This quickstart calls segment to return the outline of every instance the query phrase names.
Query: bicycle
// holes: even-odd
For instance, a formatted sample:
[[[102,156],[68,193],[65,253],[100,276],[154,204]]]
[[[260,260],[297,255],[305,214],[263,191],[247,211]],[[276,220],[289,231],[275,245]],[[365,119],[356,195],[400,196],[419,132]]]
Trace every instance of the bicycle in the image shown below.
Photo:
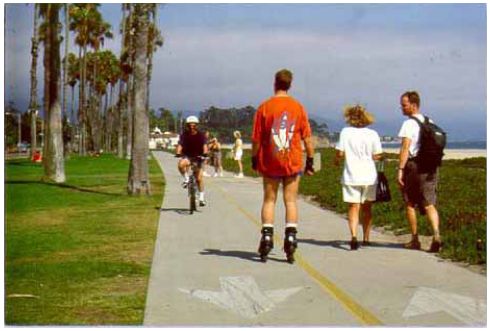
[[[197,211],[196,196],[198,189],[197,179],[195,173],[199,170],[200,166],[205,159],[206,158],[202,156],[193,157],[189,158],[190,165],[187,171],[189,179],[186,186],[188,191],[189,203],[189,209],[191,215],[195,211]],[[181,157],[181,155],[175,155],[175,157]]]

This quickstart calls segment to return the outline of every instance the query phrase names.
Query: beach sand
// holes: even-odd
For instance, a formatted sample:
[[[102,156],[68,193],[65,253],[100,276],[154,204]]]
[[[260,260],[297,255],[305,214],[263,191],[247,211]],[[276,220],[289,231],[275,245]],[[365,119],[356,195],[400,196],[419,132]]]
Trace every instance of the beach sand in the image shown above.
[[[447,160],[448,159],[461,159],[477,157],[485,157],[487,156],[487,152],[486,150],[478,149],[446,149],[445,148],[444,153],[445,154],[443,159]],[[383,148],[383,151],[387,153],[394,153],[398,154],[399,152],[399,148]]]

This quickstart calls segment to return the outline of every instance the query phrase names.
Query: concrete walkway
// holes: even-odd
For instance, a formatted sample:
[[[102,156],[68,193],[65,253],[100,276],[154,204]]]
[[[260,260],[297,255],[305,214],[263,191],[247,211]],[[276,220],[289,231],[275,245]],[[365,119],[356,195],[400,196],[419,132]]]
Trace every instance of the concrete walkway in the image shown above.
[[[374,232],[371,236],[374,245],[354,251],[349,251],[349,233],[345,218],[300,200],[299,248],[295,265],[288,264],[282,251],[282,240],[284,225],[284,207],[279,203],[276,209],[275,247],[267,263],[261,263],[256,251],[260,237],[260,211],[262,196],[261,179],[245,178],[236,180],[229,172],[223,178],[205,178],[208,205],[192,215],[187,212],[188,202],[186,191],[180,187],[181,178],[176,169],[176,160],[173,155],[162,152],[153,152],[164,172],[167,184],[162,205],[147,298],[144,325],[149,326],[453,326],[486,326],[486,277],[440,259],[433,254],[403,249],[389,236]]]

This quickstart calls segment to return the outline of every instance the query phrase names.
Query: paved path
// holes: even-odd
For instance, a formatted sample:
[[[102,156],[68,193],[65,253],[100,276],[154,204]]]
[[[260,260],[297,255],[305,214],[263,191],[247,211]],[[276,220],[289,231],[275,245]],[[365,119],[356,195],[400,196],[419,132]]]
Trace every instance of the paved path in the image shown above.
[[[186,191],[180,187],[180,179],[173,156],[163,152],[155,152],[167,182],[161,212],[147,299],[144,326],[360,326],[373,325],[396,326],[486,326],[486,277],[442,260],[427,252],[404,250],[390,236],[374,232],[371,236],[374,246],[350,252],[348,244],[349,233],[345,218],[300,200],[299,248],[295,265],[288,264],[282,251],[284,209],[280,204],[276,207],[275,247],[267,263],[261,263],[256,252],[260,235],[261,180],[252,178],[236,179],[229,174],[221,178],[206,178],[206,190],[208,205],[192,215],[188,214]]]

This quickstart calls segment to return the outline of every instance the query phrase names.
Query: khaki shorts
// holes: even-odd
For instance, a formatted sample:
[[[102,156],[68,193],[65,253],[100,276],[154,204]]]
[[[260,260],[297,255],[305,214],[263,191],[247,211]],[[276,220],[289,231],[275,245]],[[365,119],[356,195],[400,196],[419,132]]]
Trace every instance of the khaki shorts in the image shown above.
[[[366,201],[376,201],[376,185],[347,185],[343,184],[342,187],[343,201],[349,203],[363,203]]]
[[[417,165],[413,160],[409,160],[405,167],[403,179],[405,185],[402,190],[402,192],[405,203],[409,203],[415,206],[424,207],[436,204],[437,196],[438,172],[432,173],[418,173],[417,169]]]

